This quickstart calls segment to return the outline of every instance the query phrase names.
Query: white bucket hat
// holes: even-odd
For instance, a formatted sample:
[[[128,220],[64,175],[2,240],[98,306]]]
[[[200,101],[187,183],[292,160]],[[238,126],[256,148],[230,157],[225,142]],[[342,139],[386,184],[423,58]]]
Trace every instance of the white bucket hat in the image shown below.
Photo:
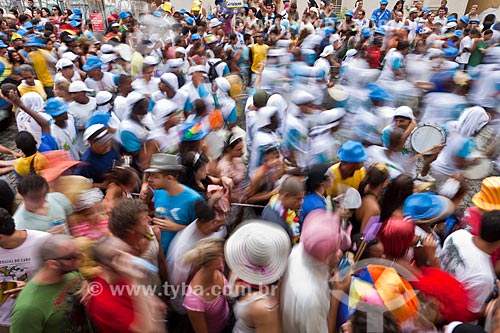
[[[231,270],[236,277],[248,283],[256,285],[267,285],[279,280],[286,270],[291,247],[291,242],[289,236],[283,228],[275,224],[259,220],[251,220],[241,226],[230,236],[225,245],[225,258],[228,265]]]

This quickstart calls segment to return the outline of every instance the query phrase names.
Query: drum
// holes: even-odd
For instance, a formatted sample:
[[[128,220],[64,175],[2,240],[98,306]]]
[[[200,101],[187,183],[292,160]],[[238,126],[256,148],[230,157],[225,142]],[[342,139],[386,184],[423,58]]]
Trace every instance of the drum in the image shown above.
[[[411,146],[415,152],[420,153],[431,154],[427,152],[433,147],[437,145],[444,144],[446,141],[446,135],[443,129],[437,126],[426,124],[418,127],[414,129],[410,135],[410,142]]]
[[[463,176],[468,179],[475,180],[482,179],[488,177],[493,171],[493,162],[482,153],[477,151],[471,153],[470,158],[479,158],[479,163],[464,170],[463,172]]]

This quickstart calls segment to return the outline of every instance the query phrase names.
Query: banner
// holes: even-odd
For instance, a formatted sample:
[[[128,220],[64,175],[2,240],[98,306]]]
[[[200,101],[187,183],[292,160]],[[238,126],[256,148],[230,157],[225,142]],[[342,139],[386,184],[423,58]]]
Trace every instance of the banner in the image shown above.
[[[237,8],[244,7],[244,0],[226,0],[226,7],[229,8]]]
[[[104,32],[104,27],[103,18],[101,13],[91,13],[90,16],[92,26],[94,31]]]

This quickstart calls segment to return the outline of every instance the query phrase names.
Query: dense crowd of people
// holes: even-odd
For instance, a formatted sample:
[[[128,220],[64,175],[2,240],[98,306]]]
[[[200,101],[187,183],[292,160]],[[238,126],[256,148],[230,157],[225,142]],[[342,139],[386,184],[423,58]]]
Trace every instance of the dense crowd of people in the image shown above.
[[[380,1],[379,8],[368,14],[359,0],[354,8],[336,14],[333,2],[309,0],[300,14],[296,2],[249,0],[240,8],[229,8],[217,1],[211,12],[197,0],[188,8],[177,9],[169,2],[151,4],[149,13],[110,12],[103,32],[93,31],[91,22],[79,8],[39,8],[30,0],[22,8],[0,9],[0,130],[17,125],[16,141],[0,147],[0,154],[13,156],[0,161],[0,333],[53,332],[267,332],[353,332],[500,332],[500,305],[498,298],[500,231],[500,23],[493,14],[480,15],[476,4],[464,15],[449,12],[446,0],[436,10],[424,6],[424,1]],[[481,189],[470,197],[469,180],[482,181]]]

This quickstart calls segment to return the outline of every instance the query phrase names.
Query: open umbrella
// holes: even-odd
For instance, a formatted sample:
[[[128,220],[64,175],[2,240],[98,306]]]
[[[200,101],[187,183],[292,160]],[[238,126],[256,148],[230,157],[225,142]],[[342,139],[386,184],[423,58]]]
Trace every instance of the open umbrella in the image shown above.
[[[363,301],[372,304],[383,306],[393,314],[399,323],[416,316],[418,312],[419,304],[416,294],[411,285],[406,279],[399,275],[395,268],[379,265],[369,265],[356,271],[352,277],[349,294],[344,296],[339,307],[338,319],[338,323],[343,323],[347,321],[349,316],[354,310],[358,302]]]

